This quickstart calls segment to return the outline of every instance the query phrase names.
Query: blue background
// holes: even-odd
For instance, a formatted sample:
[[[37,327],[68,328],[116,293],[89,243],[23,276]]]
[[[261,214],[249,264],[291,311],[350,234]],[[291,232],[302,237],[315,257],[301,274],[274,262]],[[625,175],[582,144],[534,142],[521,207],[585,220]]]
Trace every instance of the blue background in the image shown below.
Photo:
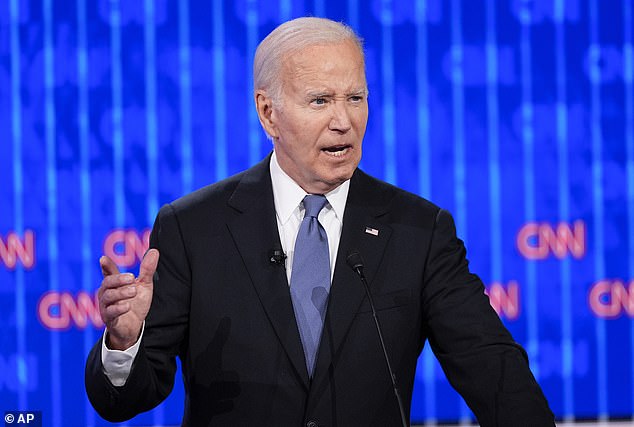
[[[101,280],[97,261],[107,237],[116,228],[140,233],[151,225],[159,206],[192,190],[249,167],[272,150],[257,121],[252,98],[251,67],[256,44],[281,21],[308,14],[346,21],[365,39],[370,110],[362,167],[372,174],[428,198],[454,213],[459,234],[467,244],[472,268],[486,284],[519,285],[520,316],[501,316],[518,341],[527,348],[532,368],[559,419],[634,418],[634,285],[615,316],[601,318],[590,306],[591,289],[605,279],[626,289],[634,277],[634,88],[633,7],[631,0],[392,1],[388,0],[234,1],[7,0],[0,3],[0,237],[3,248],[33,232],[35,263],[0,257],[0,410],[41,410],[46,426],[108,425],[89,407],[83,387],[83,361],[102,330],[89,321],[86,328],[75,320],[66,328],[56,329],[37,315],[46,292],[93,295]],[[426,349],[418,365],[412,420],[468,420],[473,415],[448,384],[433,357]],[[579,221],[585,225],[583,256],[549,254],[543,259],[526,259],[516,242],[520,229],[532,222],[552,227]],[[180,424],[183,394],[179,380],[175,392],[159,409],[135,418],[129,425]],[[598,303],[608,305],[616,298],[605,293]],[[527,244],[538,247],[540,241],[533,237]],[[49,314],[62,315],[60,306]]]

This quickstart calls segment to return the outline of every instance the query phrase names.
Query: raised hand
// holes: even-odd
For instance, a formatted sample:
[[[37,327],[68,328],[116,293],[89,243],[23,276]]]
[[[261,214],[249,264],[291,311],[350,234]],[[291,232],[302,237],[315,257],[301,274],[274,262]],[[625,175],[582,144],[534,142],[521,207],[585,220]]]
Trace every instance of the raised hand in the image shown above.
[[[101,316],[108,330],[107,343],[108,348],[118,350],[124,350],[132,346],[137,340],[140,334],[142,326],[150,307],[153,290],[153,276],[158,264],[159,252],[155,249],[150,249],[145,255],[141,263],[138,278],[130,273],[120,273],[115,263],[108,256],[102,256],[99,260],[103,276],[101,286],[98,292],[99,308]]]

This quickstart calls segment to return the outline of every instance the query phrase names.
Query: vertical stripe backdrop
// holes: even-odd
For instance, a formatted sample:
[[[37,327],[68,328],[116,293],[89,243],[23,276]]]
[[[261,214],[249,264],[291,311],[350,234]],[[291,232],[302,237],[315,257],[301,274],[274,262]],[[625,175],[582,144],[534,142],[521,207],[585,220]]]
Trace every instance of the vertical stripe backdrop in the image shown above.
[[[365,40],[370,109],[362,167],[372,174],[422,196],[453,212],[460,237],[465,240],[472,269],[485,281],[493,306],[519,342],[527,348],[533,370],[560,420],[634,418],[634,14],[631,0],[536,0],[532,1],[352,0],[143,0],[8,0],[0,6],[0,211],[0,410],[42,410],[45,424],[55,427],[109,425],[94,413],[83,392],[83,361],[102,329],[93,299],[100,280],[98,258],[103,252],[115,256],[123,270],[136,271],[148,231],[161,204],[251,166],[271,151],[253,107],[251,72],[256,44],[281,21],[307,14],[348,22]],[[449,385],[429,348],[424,348],[416,375],[412,419],[418,422],[472,422],[473,414]],[[178,379],[175,391],[159,408],[124,425],[180,424],[183,391]]]

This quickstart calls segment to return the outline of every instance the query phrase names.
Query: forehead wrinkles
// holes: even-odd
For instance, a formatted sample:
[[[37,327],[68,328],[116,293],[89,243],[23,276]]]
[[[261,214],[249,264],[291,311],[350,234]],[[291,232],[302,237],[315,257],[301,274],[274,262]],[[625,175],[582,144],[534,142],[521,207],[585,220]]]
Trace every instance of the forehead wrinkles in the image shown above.
[[[299,92],[306,93],[318,91],[332,91],[344,93],[355,92],[366,89],[366,83],[363,59],[355,45],[349,44],[354,48],[354,55],[346,56],[339,50],[348,50],[344,43],[337,45],[311,46],[302,51],[287,56],[282,67],[281,86],[295,89]]]

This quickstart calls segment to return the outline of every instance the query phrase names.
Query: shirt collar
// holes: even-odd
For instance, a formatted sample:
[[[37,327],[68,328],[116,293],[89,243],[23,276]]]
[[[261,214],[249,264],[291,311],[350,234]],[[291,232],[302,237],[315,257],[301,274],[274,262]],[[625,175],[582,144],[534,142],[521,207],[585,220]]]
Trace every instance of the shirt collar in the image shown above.
[[[300,186],[281,169],[277,160],[275,152],[273,152],[270,162],[270,173],[272,184],[276,214],[282,224],[286,223],[300,203],[307,194]],[[327,200],[335,215],[340,222],[343,222],[343,216],[350,184],[350,179],[346,181],[333,190],[325,194]]]

